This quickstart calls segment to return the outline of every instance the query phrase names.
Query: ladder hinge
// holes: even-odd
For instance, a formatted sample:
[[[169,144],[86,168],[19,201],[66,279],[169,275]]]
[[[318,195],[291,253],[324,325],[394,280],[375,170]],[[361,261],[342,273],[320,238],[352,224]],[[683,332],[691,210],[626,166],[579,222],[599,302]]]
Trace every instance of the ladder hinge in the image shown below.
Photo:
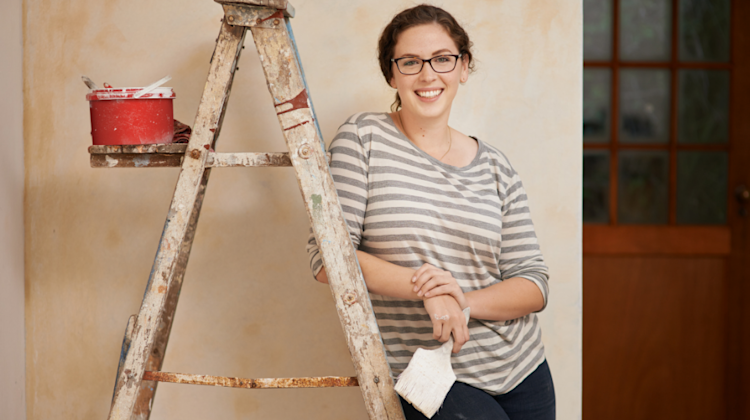
[[[239,26],[274,29],[279,29],[284,26],[284,19],[285,21],[284,11],[275,9],[254,7],[234,4],[223,4],[225,12],[225,21],[229,24],[235,26]]]

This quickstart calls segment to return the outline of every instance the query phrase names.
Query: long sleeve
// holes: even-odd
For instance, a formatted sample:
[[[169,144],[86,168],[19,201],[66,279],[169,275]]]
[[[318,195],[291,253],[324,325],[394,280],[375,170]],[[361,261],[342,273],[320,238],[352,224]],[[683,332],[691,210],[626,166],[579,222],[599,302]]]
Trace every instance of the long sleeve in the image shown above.
[[[351,239],[355,248],[359,248],[362,235],[368,191],[368,163],[369,157],[364,140],[359,135],[357,125],[352,123],[353,117],[340,127],[329,148],[331,155],[330,169],[337,191],[339,199],[349,230]],[[316,239],[311,228],[307,248],[310,260],[310,266],[314,276],[318,274],[323,265]]]
[[[502,208],[502,246],[499,264],[503,280],[514,277],[520,277],[528,279],[538,286],[544,298],[544,304],[546,308],[549,291],[548,280],[549,274],[538,243],[530,213],[527,196],[520,178],[516,172],[512,170],[510,179],[505,190]]]

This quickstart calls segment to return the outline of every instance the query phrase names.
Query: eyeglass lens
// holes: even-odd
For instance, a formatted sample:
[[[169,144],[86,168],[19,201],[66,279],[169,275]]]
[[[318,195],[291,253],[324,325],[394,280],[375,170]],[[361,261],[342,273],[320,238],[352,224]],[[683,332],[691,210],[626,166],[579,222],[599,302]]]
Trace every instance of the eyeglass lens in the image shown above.
[[[423,60],[419,58],[407,58],[397,61],[399,69],[402,73],[411,75],[419,73],[422,69],[424,62],[428,61],[435,72],[450,72],[455,68],[457,60],[455,56],[438,56],[434,57],[429,60]]]

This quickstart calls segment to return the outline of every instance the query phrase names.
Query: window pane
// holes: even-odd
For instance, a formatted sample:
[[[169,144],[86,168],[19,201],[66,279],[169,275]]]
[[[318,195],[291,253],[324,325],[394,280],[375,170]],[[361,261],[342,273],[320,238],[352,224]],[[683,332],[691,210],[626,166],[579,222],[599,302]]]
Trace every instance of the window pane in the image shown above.
[[[609,223],[609,180],[610,166],[609,152],[601,150],[585,150],[583,157],[583,219],[584,223]]]
[[[671,0],[620,0],[620,60],[635,61],[669,61],[671,53]]]
[[[670,84],[670,75],[669,70],[655,69],[622,69],[620,73],[620,143],[645,143],[666,144],[669,140]]]
[[[721,151],[679,151],[677,157],[677,223],[684,224],[726,224],[727,209],[728,153]]]
[[[583,134],[585,143],[605,143],[609,142],[610,127],[611,83],[611,73],[610,69],[584,68],[583,117]]]
[[[729,71],[715,70],[680,70],[679,74],[678,143],[728,143],[729,88],[730,80]]]
[[[715,61],[726,62],[730,60],[730,6],[731,0],[680,0],[679,7],[679,56],[682,61]]]
[[[584,9],[583,13],[584,17],[584,60],[595,60],[606,61],[611,60],[612,54],[612,0],[584,0],[583,5]]]
[[[619,165],[618,194],[618,223],[623,224],[666,224],[668,220],[669,151],[620,151],[618,161]]]

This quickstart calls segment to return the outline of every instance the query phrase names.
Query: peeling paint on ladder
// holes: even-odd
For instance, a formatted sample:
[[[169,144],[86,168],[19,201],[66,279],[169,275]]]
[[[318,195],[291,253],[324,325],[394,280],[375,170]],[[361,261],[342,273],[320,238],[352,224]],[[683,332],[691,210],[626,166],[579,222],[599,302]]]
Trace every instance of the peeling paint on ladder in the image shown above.
[[[321,195],[317,194],[312,194],[311,197],[313,204],[313,211],[314,213],[318,213],[323,210],[322,209],[322,199]]]

